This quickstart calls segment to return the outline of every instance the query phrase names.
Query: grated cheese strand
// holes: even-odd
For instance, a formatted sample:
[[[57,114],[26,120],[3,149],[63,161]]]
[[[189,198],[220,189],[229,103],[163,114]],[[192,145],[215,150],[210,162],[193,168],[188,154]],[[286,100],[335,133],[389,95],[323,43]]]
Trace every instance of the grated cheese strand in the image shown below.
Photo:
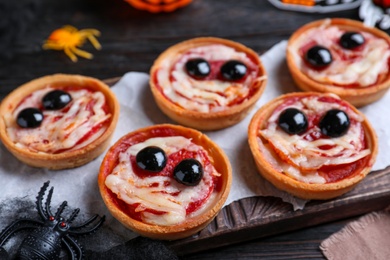
[[[162,89],[163,94],[171,101],[186,109],[205,113],[223,110],[227,108],[232,101],[239,97],[245,97],[249,96],[251,88],[257,77],[257,69],[255,69],[246,77],[244,82],[237,83],[222,81],[217,79],[209,80],[197,80],[189,76],[185,70],[185,65],[188,60],[195,58],[203,58],[209,62],[218,61],[237,60],[241,61],[249,67],[256,68],[256,64],[248,58],[244,52],[239,52],[232,48],[218,44],[193,48],[184,53],[179,53],[175,64],[171,64],[172,61],[166,60],[162,63],[162,67],[157,73],[157,80],[158,84]]]
[[[161,176],[159,175],[141,178],[135,173],[130,160],[131,155],[135,156],[142,148],[153,145],[157,146],[164,150],[167,156],[183,149],[196,152],[204,150],[202,147],[191,142],[191,140],[181,136],[175,136],[171,137],[155,137],[129,147],[127,150],[119,154],[119,163],[107,177],[105,181],[105,185],[122,200],[130,205],[140,203],[143,210],[139,211],[141,215],[142,219],[145,223],[167,226],[184,222],[187,216],[186,209],[190,203],[202,199],[202,196],[207,196],[213,176],[219,175],[213,166],[204,167],[204,174],[200,183],[195,186],[186,186],[179,183],[174,180],[169,176]],[[209,202],[206,202],[202,207],[191,214],[195,215],[200,214],[206,209]],[[166,213],[157,215],[144,210],[149,209]],[[197,155],[196,159],[204,165],[201,157]]]
[[[280,165],[276,168],[290,175],[299,180],[320,183],[324,181],[318,177],[317,170],[326,165],[341,165],[355,162],[369,155],[371,150],[365,148],[364,140],[361,139],[364,130],[361,124],[363,118],[349,109],[336,102],[330,102],[320,101],[318,97],[310,96],[298,100],[287,106],[299,108],[308,118],[311,115],[320,115],[324,114],[331,109],[339,109],[345,111],[352,120],[347,133],[342,136],[335,138],[321,138],[313,141],[310,136],[321,136],[321,131],[318,126],[314,126],[306,132],[300,135],[289,135],[278,127],[277,122],[279,115],[286,107],[281,106],[275,109],[274,113],[269,118],[265,129],[259,131],[259,135],[265,139],[271,146],[261,146],[262,152],[267,151],[268,158],[270,163],[275,167]],[[289,163],[283,162],[279,155],[287,159]],[[269,149],[275,149],[276,153],[268,152]],[[308,179],[307,174],[313,176]]]
[[[103,123],[112,116],[106,113],[103,108],[105,102],[105,96],[100,92],[94,92],[84,89],[67,91],[72,97],[72,102],[68,105],[70,109],[52,110],[43,110],[44,119],[41,125],[37,128],[29,128],[23,129],[17,126],[15,120],[19,112],[25,108],[30,107],[40,107],[42,98],[47,93],[55,89],[49,87],[36,91],[22,101],[12,114],[12,117],[7,119],[7,132],[11,140],[16,143],[18,147],[26,148],[34,152],[53,153],[78,149],[92,142],[98,138],[105,132],[106,128]],[[101,125],[101,127],[87,139],[80,143],[80,141],[85,136],[93,129]],[[91,110],[87,108],[93,103]]]
[[[313,28],[304,33],[298,38],[296,43],[290,50],[294,56],[294,59],[300,69],[311,78],[319,82],[330,84],[343,85],[347,86],[352,85],[360,87],[366,87],[376,83],[380,75],[388,73],[389,70],[388,61],[390,57],[390,51],[389,44],[383,39],[377,37],[369,33],[361,32],[366,41],[360,50],[348,50],[341,47],[338,43],[340,38],[345,31],[341,30],[336,26],[330,26],[326,22],[320,28]],[[301,55],[304,47],[312,44],[324,46],[331,51],[333,59],[332,63],[326,68],[322,70],[315,70],[306,65]]]

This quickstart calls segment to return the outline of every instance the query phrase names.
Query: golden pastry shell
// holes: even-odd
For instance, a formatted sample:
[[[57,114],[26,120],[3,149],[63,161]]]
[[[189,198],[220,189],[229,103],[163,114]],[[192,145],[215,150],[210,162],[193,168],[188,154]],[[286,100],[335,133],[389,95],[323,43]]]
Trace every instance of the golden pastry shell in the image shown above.
[[[174,240],[190,236],[200,231],[210,223],[218,213],[227,199],[230,190],[232,179],[232,169],[229,160],[222,149],[203,133],[193,129],[177,125],[164,124],[142,128],[128,134],[119,139],[108,151],[101,165],[98,178],[98,183],[101,195],[105,204],[112,215],[126,227],[143,236],[163,240]],[[212,159],[212,164],[221,175],[222,187],[214,204],[208,210],[201,214],[190,218],[180,224],[169,226],[163,226],[150,224],[139,221],[132,218],[120,209],[115,202],[117,199],[115,194],[112,194],[105,184],[106,177],[110,174],[115,165],[117,157],[119,153],[115,148],[127,142],[125,141],[133,136],[146,134],[159,128],[168,128],[173,130],[179,135],[191,139],[192,142],[203,147]]]
[[[275,108],[281,104],[287,99],[295,97],[314,96],[324,96],[328,95],[334,97],[336,95],[323,93],[304,92],[302,93],[291,93],[280,96],[261,107],[254,115],[250,123],[248,130],[248,142],[258,170],[261,175],[279,189],[286,191],[295,196],[304,199],[314,199],[323,200],[333,198],[341,195],[347,192],[357,185],[370,172],[371,168],[375,161],[378,150],[378,140],[374,129],[363,114],[351,105],[352,110],[364,118],[362,123],[365,133],[368,148],[371,150],[370,158],[366,166],[362,171],[342,180],[333,183],[317,184],[301,182],[275,170],[261,151],[259,146],[258,141],[265,142],[259,135],[259,129],[264,129],[268,119],[272,114]]]
[[[183,125],[191,127],[200,130],[215,130],[224,128],[236,124],[245,118],[262,94],[265,88],[267,82],[265,69],[257,53],[251,49],[239,43],[224,39],[212,37],[199,37],[182,42],[172,46],[163,52],[155,61],[150,71],[150,87],[156,102],[161,111],[173,120]],[[205,113],[185,109],[169,100],[162,94],[157,84],[155,75],[162,66],[162,63],[175,57],[179,53],[183,53],[192,48],[213,44],[221,44],[233,48],[238,51],[246,53],[250,59],[256,63],[259,69],[259,77],[253,83],[252,88],[256,90],[249,99],[239,104],[222,111]]]
[[[18,159],[26,164],[34,167],[45,168],[55,170],[78,167],[87,163],[101,154],[108,146],[117,123],[119,114],[119,104],[114,94],[106,84],[99,80],[94,78],[79,75],[57,74],[46,76],[31,81],[24,84],[13,91],[3,100],[0,106],[0,138],[7,149]],[[66,151],[58,154],[42,153],[33,152],[16,146],[14,142],[9,139],[6,128],[5,118],[10,118],[17,105],[28,95],[35,91],[49,86],[53,87],[70,86],[86,87],[103,93],[105,97],[110,110],[111,116],[109,125],[106,131],[97,139],[91,143],[79,149],[71,151]]]
[[[374,102],[381,98],[387,91],[390,86],[390,69],[386,76],[373,86],[356,88],[349,88],[334,86],[318,82],[310,78],[297,67],[293,53],[296,48],[296,40],[303,34],[310,29],[329,23],[327,26],[336,26],[343,30],[349,31],[366,32],[383,39],[387,41],[390,49],[390,36],[386,33],[376,28],[366,26],[361,22],[349,19],[341,18],[327,18],[329,19],[318,20],[307,24],[301,27],[293,33],[288,42],[286,57],[288,67],[293,78],[298,87],[304,91],[312,91],[326,93],[333,93],[357,107],[360,107]]]

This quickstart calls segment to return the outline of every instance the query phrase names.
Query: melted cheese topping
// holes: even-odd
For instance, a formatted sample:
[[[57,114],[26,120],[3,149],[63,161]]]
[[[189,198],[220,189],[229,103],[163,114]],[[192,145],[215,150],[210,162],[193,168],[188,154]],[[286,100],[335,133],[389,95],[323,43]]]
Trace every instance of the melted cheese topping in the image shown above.
[[[255,80],[263,80],[264,78],[258,78],[258,69],[256,64],[248,58],[244,52],[239,52],[232,48],[222,45],[216,45],[203,46],[191,49],[184,53],[180,53],[173,59],[167,59],[162,62],[162,66],[157,73],[157,82],[163,94],[172,102],[186,109],[205,113],[209,112],[220,111],[227,109],[233,101],[239,98],[244,100],[249,97],[251,88]],[[207,80],[197,80],[188,75],[185,69],[185,65],[188,59],[201,58],[206,59],[209,63],[233,60],[238,60],[247,65],[249,73],[243,82],[234,82],[222,81],[217,79]]]
[[[14,111],[12,114],[5,118],[8,136],[18,147],[28,149],[33,152],[52,153],[75,150],[85,146],[94,141],[104,133],[107,127],[103,124],[111,115],[106,113],[103,108],[106,102],[105,97],[101,92],[94,92],[84,89],[67,91],[72,97],[72,101],[64,109],[58,110],[43,110],[44,119],[41,125],[36,128],[20,128],[16,123],[16,119],[19,112],[25,108],[32,107],[41,108],[41,101],[44,95],[54,89],[49,87],[34,92],[23,100]],[[82,139],[92,131],[90,130],[94,130],[93,134],[84,140]]]
[[[130,156],[135,156],[142,149],[148,146],[157,146],[164,150],[168,158],[171,155],[183,149],[196,152],[205,151],[202,147],[191,142],[191,140],[180,136],[174,136],[172,137],[155,137],[129,147],[127,150],[119,154],[119,163],[107,177],[105,182],[106,186],[122,200],[130,205],[139,204],[135,211],[140,213],[143,222],[151,224],[166,226],[177,224],[183,222],[188,217],[198,215],[204,212],[215,200],[215,192],[208,198],[202,207],[192,213],[188,216],[186,210],[190,203],[200,200],[205,196],[208,196],[210,187],[213,183],[213,176],[218,176],[220,175],[211,164],[205,164],[201,156],[197,155],[196,159],[204,165],[204,172],[203,177],[199,184],[195,186],[186,186],[179,183],[170,176],[162,176],[158,175],[142,178],[135,173],[130,160]],[[165,212],[163,214],[152,214],[153,211]]]
[[[282,105],[277,108],[268,120],[266,129],[260,130],[260,135],[269,142],[263,145],[259,138],[260,148],[267,159],[274,168],[302,182],[317,183],[325,183],[325,179],[318,174],[317,170],[326,165],[339,165],[351,163],[363,158],[370,154],[370,150],[365,148],[365,144],[361,137],[364,135],[364,130],[361,124],[363,118],[348,108],[338,103],[333,102],[321,101],[318,97],[312,96],[299,99],[288,105]],[[299,109],[305,114],[307,118],[312,118],[319,115],[324,115],[329,109],[338,109],[342,110],[348,114],[351,123],[347,133],[338,138],[316,138],[322,135],[319,127],[314,125],[301,135],[292,135],[288,134],[279,128],[277,122],[280,114],[286,107],[293,107]]]
[[[360,32],[366,40],[364,45],[354,50],[349,50],[340,46],[339,41],[344,31],[336,26],[330,26],[328,19],[321,27],[313,28],[301,35],[297,40],[291,50],[297,65],[300,70],[314,80],[319,82],[344,86],[352,85],[358,87],[366,87],[375,84],[380,76],[388,73],[389,69],[388,62],[390,55],[390,50],[389,45],[386,40],[376,37],[370,33]],[[303,57],[307,49],[315,45],[320,45],[330,50],[333,58],[332,62],[329,66],[322,70],[315,70],[306,65]]]

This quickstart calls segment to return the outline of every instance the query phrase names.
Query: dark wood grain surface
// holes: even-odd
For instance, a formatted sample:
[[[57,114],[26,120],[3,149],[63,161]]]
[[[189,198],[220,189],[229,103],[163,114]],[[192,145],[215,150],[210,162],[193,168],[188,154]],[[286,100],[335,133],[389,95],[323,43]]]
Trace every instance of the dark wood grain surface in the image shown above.
[[[329,14],[313,14],[283,11],[275,8],[265,0],[195,0],[189,6],[171,13],[152,14],[134,9],[121,0],[38,0],[37,14],[13,40],[8,49],[11,57],[0,60],[0,99],[21,84],[38,77],[55,73],[81,74],[102,79],[118,78],[128,71],[148,72],[155,58],[168,47],[180,41],[199,36],[215,36],[234,40],[244,44],[261,54],[280,41],[288,38],[292,32],[302,25],[313,20],[328,17],[345,17],[358,19],[358,10],[352,10]],[[312,202],[302,211],[293,212],[291,206],[273,198],[250,198],[234,203],[220,214],[216,220],[220,233],[207,229],[200,233],[196,240],[191,238],[169,244],[185,259],[317,259],[324,258],[318,247],[321,241],[361,214],[385,207],[389,200],[390,194],[388,189],[389,175],[387,171],[373,173],[353,191],[336,200],[324,202]],[[89,43],[80,48],[95,54],[92,60],[81,59],[76,63],[71,62],[63,52],[43,50],[42,44],[52,31],[68,23],[80,29],[96,28],[103,34],[98,38],[103,47],[100,51],[95,50]],[[231,210],[241,213],[243,208],[245,212],[251,212],[250,218],[241,223],[241,216],[226,225],[221,216],[229,215]],[[19,29],[11,25],[5,29],[12,30]],[[236,232],[222,232],[240,227]],[[27,19],[24,15],[18,19]],[[351,206],[345,208],[346,203]]]

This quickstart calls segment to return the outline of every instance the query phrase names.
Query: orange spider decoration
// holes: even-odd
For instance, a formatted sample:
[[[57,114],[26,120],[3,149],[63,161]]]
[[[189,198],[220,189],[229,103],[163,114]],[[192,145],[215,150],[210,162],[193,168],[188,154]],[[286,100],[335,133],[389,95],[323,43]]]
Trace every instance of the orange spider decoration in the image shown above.
[[[88,59],[92,59],[94,57],[91,53],[81,50],[78,48],[84,44],[86,40],[89,40],[94,47],[99,50],[101,49],[101,45],[95,37],[100,36],[100,32],[95,29],[89,29],[79,30],[71,25],[66,25],[59,29],[54,30],[50,35],[43,45],[43,49],[64,50],[65,54],[74,62],[76,62],[78,56]]]

